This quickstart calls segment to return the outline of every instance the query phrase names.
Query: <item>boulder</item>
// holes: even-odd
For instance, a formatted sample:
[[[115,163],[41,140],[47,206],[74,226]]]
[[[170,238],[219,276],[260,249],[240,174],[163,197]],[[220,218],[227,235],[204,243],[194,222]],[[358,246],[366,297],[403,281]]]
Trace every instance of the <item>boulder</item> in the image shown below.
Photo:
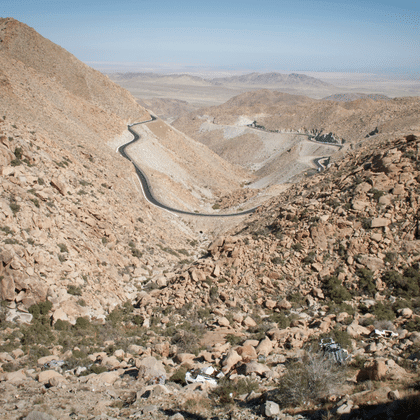
[[[266,417],[275,417],[279,415],[280,413],[280,406],[276,403],[272,401],[266,401],[264,405],[264,410],[263,410]]]
[[[61,377],[64,381],[64,377],[61,374],[54,370],[45,370],[47,371],[43,371],[38,374],[38,382],[42,383],[46,383],[50,381],[53,377]]]
[[[257,325],[256,323],[251,317],[247,316],[243,321],[243,325],[248,328],[251,327],[256,327]]]
[[[233,349],[231,349],[225,358],[222,363],[223,368],[222,369],[223,373],[226,373],[230,371],[232,367],[242,360],[242,357]]]
[[[22,370],[17,370],[19,371],[9,372],[5,373],[3,377],[7,382],[14,383],[22,381],[27,379],[27,377],[24,371]]]
[[[22,419],[24,420],[56,420],[56,418],[48,414],[35,410],[31,412],[27,415],[27,416]]]
[[[391,222],[390,219],[384,218],[375,218],[371,220],[371,228],[384,227],[388,226]]]
[[[256,361],[252,361],[250,362],[245,364],[244,373],[246,375],[250,375],[251,373],[255,373],[259,375],[260,376],[265,375],[263,374],[271,370],[270,369],[270,368],[263,364]]]
[[[292,304],[285,299],[284,299],[279,302],[278,302],[277,306],[279,309],[283,309],[287,310],[291,308],[292,306]]]
[[[176,355],[174,359],[175,362],[181,364],[188,362],[192,362],[195,357],[197,357],[193,354],[187,353],[180,353]]]
[[[409,308],[402,308],[404,309],[400,309],[399,314],[401,317],[406,318],[411,318],[413,311]]]
[[[265,302],[265,305],[267,309],[271,310],[275,308],[277,304],[277,302],[271,299],[267,299]]]
[[[95,380],[94,378],[95,383],[107,385],[112,385],[120,378],[120,374],[116,371],[111,371],[107,372],[104,372],[98,375],[97,374]]]
[[[273,349],[273,344],[271,340],[267,337],[260,342],[256,349],[257,354],[260,355],[268,356],[268,355]]]
[[[228,319],[227,318],[222,316],[218,318],[218,322],[219,326],[224,327],[229,327],[230,323]]]
[[[347,328],[347,332],[352,338],[356,338],[362,335],[368,336],[371,332],[368,328],[359,325],[357,321],[353,321]]]
[[[4,276],[0,281],[0,298],[1,300],[12,301],[15,299],[15,284],[13,278],[10,276]]]
[[[258,355],[255,349],[252,345],[245,345],[245,344],[235,349],[237,353],[241,356],[243,361],[248,360],[248,361],[256,359]]]
[[[136,366],[138,369],[138,375],[137,379],[139,379],[155,383],[159,383],[166,380],[166,371],[162,362],[158,361],[155,357],[150,356],[140,360],[136,360]]]

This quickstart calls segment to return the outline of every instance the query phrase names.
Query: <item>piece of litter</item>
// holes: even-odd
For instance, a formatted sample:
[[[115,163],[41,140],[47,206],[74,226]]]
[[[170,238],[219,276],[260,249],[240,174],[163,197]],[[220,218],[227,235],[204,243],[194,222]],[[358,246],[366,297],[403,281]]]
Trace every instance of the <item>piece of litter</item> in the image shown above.
[[[187,372],[185,376],[185,381],[188,383],[209,383],[216,386],[217,384],[217,380],[209,376],[202,374],[197,374],[197,376],[193,377],[193,375],[189,372]]]
[[[371,334],[373,335],[385,338],[394,338],[398,337],[398,333],[396,333],[390,330],[381,330],[375,329],[373,333]]]
[[[210,367],[204,368],[201,370],[204,374],[212,376],[215,371],[215,370],[212,366],[208,366]]]
[[[333,358],[336,362],[340,364],[344,364],[351,356],[350,354],[337,343],[331,338],[327,338],[325,339],[321,339],[321,343],[320,344],[323,351],[328,357]],[[324,340],[331,340],[328,342],[324,342]]]

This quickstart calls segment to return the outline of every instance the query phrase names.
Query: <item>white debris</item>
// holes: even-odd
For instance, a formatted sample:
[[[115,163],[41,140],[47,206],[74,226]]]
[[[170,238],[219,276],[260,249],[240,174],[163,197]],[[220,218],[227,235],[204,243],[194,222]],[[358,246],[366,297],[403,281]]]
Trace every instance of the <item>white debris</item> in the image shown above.
[[[187,372],[185,376],[185,380],[188,384],[191,383],[208,383],[217,386],[217,380],[207,375],[202,374],[198,374],[194,377],[191,373],[192,372]]]
[[[396,333],[390,330],[381,330],[375,329],[373,333],[373,335],[375,335],[379,337],[388,338],[394,338],[398,337],[398,333]]]

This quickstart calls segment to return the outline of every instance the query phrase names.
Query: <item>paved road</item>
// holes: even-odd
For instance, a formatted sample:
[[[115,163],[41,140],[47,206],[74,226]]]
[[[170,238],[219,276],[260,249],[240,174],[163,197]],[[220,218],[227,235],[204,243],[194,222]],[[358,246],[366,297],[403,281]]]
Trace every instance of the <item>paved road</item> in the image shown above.
[[[128,129],[132,135],[133,134],[134,138],[133,140],[123,145],[118,148],[119,153],[133,164],[142,186],[144,194],[147,200],[152,204],[156,206],[171,212],[180,214],[203,217],[229,217],[245,215],[253,213],[257,208],[257,207],[242,212],[230,214],[210,214],[190,212],[173,208],[166,205],[160,202],[153,196],[151,187],[149,182],[145,174],[138,166],[130,157],[126,150],[127,147],[132,144],[139,140],[139,135],[132,128],[132,126],[147,123],[157,119],[153,115],[151,120],[141,122],[128,125]]]
[[[308,137],[304,140],[321,145],[338,147],[340,151],[341,150],[343,146],[343,145],[335,143],[326,142],[322,142],[315,140],[312,139],[309,134],[305,134],[297,132],[289,132],[291,134]],[[323,157],[313,159],[314,164],[317,168],[318,172],[321,172],[327,168],[323,165],[319,162],[325,159],[329,159],[328,155]],[[252,126],[253,125],[248,125],[246,126],[252,129],[261,131],[274,134],[289,134],[289,133],[276,133],[276,132]]]
[[[330,157],[319,157],[321,158],[317,158],[313,159],[313,161],[317,167],[318,172],[321,172],[326,169],[326,167],[328,164],[330,160]],[[323,160],[327,160],[326,165],[324,165],[320,162]]]

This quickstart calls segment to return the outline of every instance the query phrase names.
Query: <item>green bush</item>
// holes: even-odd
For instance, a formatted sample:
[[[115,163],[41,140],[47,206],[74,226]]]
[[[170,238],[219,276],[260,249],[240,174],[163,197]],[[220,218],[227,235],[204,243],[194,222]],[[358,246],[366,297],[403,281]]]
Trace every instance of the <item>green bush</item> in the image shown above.
[[[408,330],[409,332],[413,332],[415,331],[420,332],[420,318],[416,318],[409,321],[404,324],[404,328]]]
[[[317,254],[313,251],[310,251],[307,256],[303,258],[302,262],[305,264],[311,264],[315,261],[316,255]]]
[[[302,244],[298,242],[299,243],[296,243],[292,245],[292,249],[296,251],[297,252],[301,252],[303,249],[304,248]]]
[[[382,320],[387,320],[391,321],[395,318],[395,314],[391,306],[389,305],[384,305],[383,303],[379,302],[369,308],[369,312],[376,316],[377,321]]]
[[[357,269],[356,274],[359,278],[359,290],[366,293],[370,296],[373,296],[376,290],[376,286],[373,279],[373,272],[370,270],[363,268],[362,268],[358,270]]]
[[[20,210],[20,204],[19,206],[16,202],[12,202],[9,204],[10,208],[14,214],[15,216]]]
[[[171,344],[176,345],[178,353],[198,353],[198,339],[196,335],[192,332],[181,330],[173,336],[171,340]]]
[[[134,315],[132,319],[133,324],[134,324],[138,326],[142,326],[144,322],[144,318],[142,316],[138,315]]]
[[[47,315],[49,311],[50,311],[52,307],[52,303],[48,301],[44,301],[37,304],[31,305],[28,309],[29,313],[31,313],[34,319],[38,319],[42,315]]]
[[[72,325],[67,321],[66,321],[59,319],[58,319],[54,325],[54,329],[60,331],[66,331],[70,330]]]
[[[55,338],[51,330],[50,320],[44,315],[38,315],[38,319],[34,317],[31,324],[21,327],[21,331],[22,335],[20,339],[22,345],[33,345],[34,343],[38,344],[49,345],[53,342]]]
[[[77,296],[81,296],[82,295],[82,291],[80,286],[73,285],[69,285],[68,287],[67,285],[67,293],[71,295]]]
[[[12,167],[14,167],[18,166],[22,164],[22,161],[18,159],[13,159],[12,161],[11,159],[11,163],[10,161]]]
[[[18,369],[16,364],[12,363],[3,363],[1,367],[4,372],[13,372],[17,370]]]
[[[209,295],[210,301],[214,301],[218,299],[219,295],[218,288],[217,286],[213,286],[210,288]]]
[[[290,320],[283,311],[278,313],[276,312],[271,315],[270,314],[269,320],[278,324],[278,328],[281,329],[285,329],[290,326],[291,321]]]
[[[185,377],[188,370],[185,366],[182,366],[178,368],[168,380],[182,385],[186,385]]]
[[[394,270],[390,270],[384,273],[382,279],[390,290],[396,295],[401,297],[408,298],[416,297],[420,295],[420,290],[419,286],[420,282],[420,272],[417,265],[413,265],[405,269],[403,274],[399,273],[400,272]]]
[[[373,198],[377,203],[379,200],[381,196],[385,195],[385,192],[378,190],[373,188],[373,189],[370,190],[369,193],[373,194]]]
[[[226,342],[230,343],[232,347],[233,346],[236,346],[243,342],[244,341],[243,337],[232,334],[227,334],[225,337]]]
[[[352,296],[350,292],[344,287],[339,279],[335,276],[331,276],[324,279],[324,287],[327,295],[335,304],[340,304],[347,300],[351,300]]]
[[[82,317],[78,317],[74,326],[75,329],[79,330],[83,330],[87,329],[91,326],[90,321],[86,318]]]
[[[330,333],[330,335],[334,340],[337,343],[342,347],[346,349],[350,349],[351,347],[351,337],[347,332],[346,330],[342,330],[338,328],[334,328]]]
[[[59,244],[58,245],[58,246],[60,250],[60,252],[64,253],[64,252],[68,253],[68,249],[66,245],[66,244],[61,243]]]
[[[136,248],[132,248],[131,250],[132,256],[133,256],[140,259],[143,255],[143,254],[140,250]]]
[[[356,313],[356,309],[351,306],[351,305],[346,303],[336,304],[333,302],[329,305],[328,312],[328,313],[332,313],[337,314],[344,312],[348,313],[351,317],[352,316]]]

